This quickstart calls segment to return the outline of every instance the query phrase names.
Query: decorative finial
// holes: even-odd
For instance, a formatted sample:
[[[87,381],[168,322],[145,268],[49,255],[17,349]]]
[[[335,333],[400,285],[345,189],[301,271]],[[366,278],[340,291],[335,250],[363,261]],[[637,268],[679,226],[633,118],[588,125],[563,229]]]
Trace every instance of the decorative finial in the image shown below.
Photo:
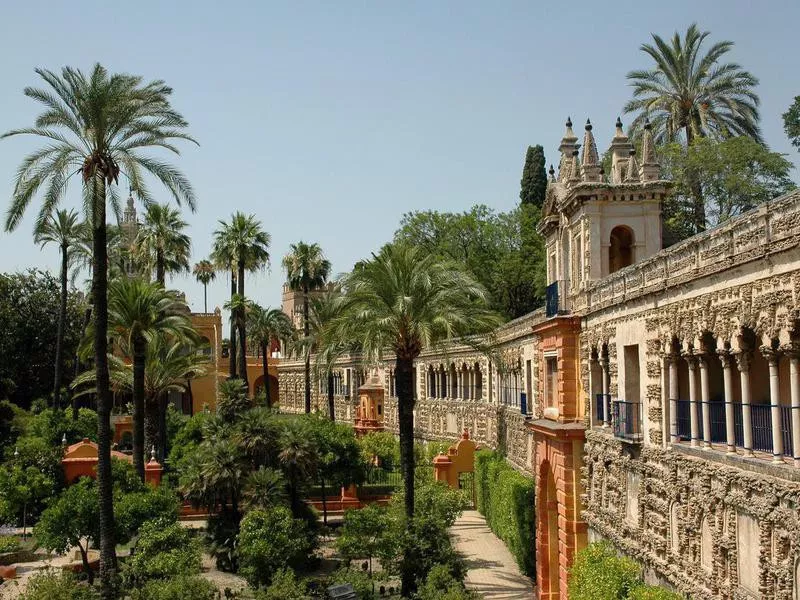
[[[555,174],[555,170],[553,165],[551,164],[549,168],[548,174],[552,176]]]
[[[14,456],[16,458],[20,457],[19,456],[19,454],[18,447],[15,447]]]
[[[622,122],[619,116],[618,115],[616,122],[615,127],[621,129],[623,126]]]
[[[156,448],[154,444],[151,449],[151,461],[155,461],[156,459]]]
[[[585,129],[587,131],[591,131],[592,129],[592,125],[589,118],[586,122]]]
[[[569,128],[571,128],[573,125],[571,119],[572,118],[568,116],[566,123],[566,127]]]
[[[66,433],[63,433],[61,442],[63,447],[67,445],[67,438]]]

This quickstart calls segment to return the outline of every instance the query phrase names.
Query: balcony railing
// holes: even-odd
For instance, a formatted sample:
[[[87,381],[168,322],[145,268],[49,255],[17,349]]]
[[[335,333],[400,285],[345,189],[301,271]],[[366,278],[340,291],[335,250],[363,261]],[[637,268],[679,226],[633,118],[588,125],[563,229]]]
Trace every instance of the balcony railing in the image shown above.
[[[739,402],[714,401],[706,403],[696,401],[698,441],[705,441],[703,421],[703,405],[707,403],[710,419],[710,443],[715,444],[727,444],[726,411],[729,407],[733,412],[735,446],[744,448],[744,428],[743,405]],[[773,454],[772,406],[767,404],[750,404],[752,440],[752,450]],[[691,403],[687,400],[677,400],[677,436],[680,441],[691,441]],[[791,431],[792,423],[792,406],[780,406],[781,435],[783,439],[783,456],[794,456]]]
[[[559,314],[567,313],[569,309],[566,296],[567,282],[563,280],[559,280],[548,285],[546,289],[546,295],[545,314],[547,318],[553,317]]]
[[[613,402],[613,429],[615,437],[633,441],[641,441],[642,437],[641,410],[641,404],[638,402],[629,402],[621,400],[617,400]]]

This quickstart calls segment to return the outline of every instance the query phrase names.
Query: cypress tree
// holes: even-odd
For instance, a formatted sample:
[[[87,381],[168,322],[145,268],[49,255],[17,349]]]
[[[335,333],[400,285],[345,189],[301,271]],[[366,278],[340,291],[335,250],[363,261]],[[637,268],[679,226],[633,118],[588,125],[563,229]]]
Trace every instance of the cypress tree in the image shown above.
[[[521,182],[520,200],[522,205],[533,205],[540,209],[542,208],[546,194],[547,180],[544,151],[542,145],[528,146]]]

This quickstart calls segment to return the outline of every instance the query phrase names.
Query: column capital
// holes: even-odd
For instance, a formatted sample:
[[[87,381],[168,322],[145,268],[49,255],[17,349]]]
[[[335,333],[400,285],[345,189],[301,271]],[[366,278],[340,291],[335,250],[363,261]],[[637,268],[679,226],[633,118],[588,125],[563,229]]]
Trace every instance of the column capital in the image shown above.
[[[731,351],[727,349],[717,349],[716,352],[722,365],[723,369],[727,369],[731,367],[733,355]]]
[[[781,355],[779,351],[775,350],[770,347],[766,346],[762,346],[759,350],[768,362],[770,366],[777,366]]]
[[[694,369],[697,365],[698,359],[698,355],[694,354],[693,351],[686,351],[681,353],[682,358],[686,361],[690,369]]]
[[[665,352],[661,354],[663,358],[669,364],[677,364],[681,357],[677,353],[673,352]]]
[[[800,359],[800,344],[794,342],[790,342],[780,347],[781,353],[791,359],[795,360]]]
[[[739,371],[744,372],[748,372],[750,367],[752,358],[751,357],[750,351],[738,351],[733,353],[738,367]]]

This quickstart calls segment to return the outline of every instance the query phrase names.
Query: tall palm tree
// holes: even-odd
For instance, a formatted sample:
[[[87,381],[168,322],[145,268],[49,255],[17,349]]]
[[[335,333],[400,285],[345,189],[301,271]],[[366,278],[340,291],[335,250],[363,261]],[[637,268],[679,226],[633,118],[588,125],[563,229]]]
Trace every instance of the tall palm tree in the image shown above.
[[[191,239],[183,231],[189,224],[181,218],[179,211],[166,204],[153,203],[147,205],[142,225],[139,229],[136,241],[136,250],[140,261],[151,274],[154,269],[157,282],[165,287],[165,278],[167,273],[189,272],[189,258],[191,250]]]
[[[230,303],[234,302],[234,297],[237,293],[237,288],[236,275],[237,267],[233,249],[230,244],[230,238],[227,234],[228,225],[220,220],[220,229],[215,232],[213,241],[211,257],[218,270],[223,271],[228,271],[230,274]],[[235,378],[238,372],[237,367],[237,347],[235,317],[238,316],[231,311],[230,316],[229,363],[230,367],[229,372],[229,378]]]
[[[269,263],[269,254],[268,249],[271,242],[271,236],[262,229],[261,222],[253,215],[247,215],[237,211],[231,217],[230,223],[220,222],[220,228],[215,233],[215,249],[219,247],[222,256],[236,266],[237,293],[241,298],[245,298],[245,273],[264,269]],[[237,309],[236,318],[231,318],[237,322],[240,360],[238,375],[247,384],[247,375],[246,352],[247,347],[246,332],[246,320],[243,305]]]
[[[38,192],[43,189],[43,200],[37,221],[40,225],[51,214],[65,194],[67,181],[74,175],[80,174],[86,211],[93,229],[92,286],[94,329],[94,358],[98,415],[98,458],[97,475],[99,498],[100,558],[101,593],[104,599],[115,596],[116,565],[111,469],[111,398],[108,368],[106,211],[108,202],[119,215],[119,197],[116,185],[121,173],[127,177],[141,201],[152,201],[143,177],[146,171],[164,185],[178,202],[185,202],[194,210],[194,192],[186,177],[170,164],[143,154],[148,148],[158,147],[179,154],[175,140],[195,141],[184,131],[188,124],[168,101],[173,90],[160,80],[145,83],[141,77],[127,74],[111,74],[97,63],[88,75],[72,67],[64,67],[60,74],[44,69],[35,70],[46,84],[45,88],[26,87],[25,95],[44,105],[44,111],[37,117],[34,126],[10,131],[1,136],[32,135],[46,140],[45,145],[27,156],[18,169],[12,202],[6,216],[5,229],[9,232],[18,226],[26,209]]]
[[[630,71],[627,76],[633,88],[633,98],[625,107],[625,111],[638,113],[632,124],[632,131],[640,131],[648,118],[652,123],[656,141],[674,141],[682,135],[689,146],[696,137],[724,138],[734,135],[745,135],[761,141],[759,122],[759,98],[753,89],[758,83],[758,79],[735,63],[719,63],[734,45],[731,41],[717,42],[707,49],[702,46],[711,32],[699,30],[696,24],[692,24],[682,38],[677,31],[669,42],[652,33],[653,44],[643,44],[640,48],[655,61],[655,69]]]
[[[287,282],[291,290],[303,293],[303,332],[304,338],[308,338],[310,333],[309,312],[309,293],[324,286],[330,274],[331,264],[325,257],[320,246],[316,243],[310,244],[301,241],[291,245],[289,254],[284,257],[283,264],[287,277]],[[305,362],[305,413],[311,413],[311,378],[310,353],[306,353]]]
[[[148,343],[157,335],[169,335],[181,339],[195,336],[185,301],[174,292],[165,290],[159,282],[151,283],[142,279],[122,277],[109,284],[109,333],[117,342],[122,354],[132,360],[133,374],[133,463],[142,480],[144,480],[145,444],[145,374]]]
[[[340,300],[339,313],[331,323],[327,335],[338,341],[358,340],[368,361],[376,362],[386,350],[394,352],[401,452],[401,468],[404,476],[405,510],[409,526],[414,513],[414,443],[413,420],[414,401],[412,368],[414,361],[426,348],[444,343],[458,337],[474,345],[479,342],[466,336],[489,332],[501,322],[499,316],[489,310],[486,290],[457,266],[440,260],[413,247],[391,243],[369,260],[363,262],[342,280],[343,294]],[[414,585],[414,576],[407,556],[402,571],[403,595],[410,595]]]
[[[61,287],[59,313],[55,354],[54,379],[52,405],[55,409],[60,409],[60,392],[63,375],[63,346],[65,325],[67,316],[67,306],[68,272],[73,246],[77,245],[86,227],[75,210],[65,210],[61,209],[48,216],[35,233],[35,242],[43,246],[53,243],[58,245],[61,256],[61,268],[60,273]]]
[[[208,313],[207,300],[207,285],[216,278],[216,268],[210,260],[203,259],[194,265],[193,269],[193,273],[197,281],[203,285],[204,289],[204,312]]]
[[[292,513],[297,518],[302,517],[302,502],[300,497],[303,484],[314,475],[317,465],[317,455],[316,450],[305,428],[297,422],[293,421],[287,425],[283,432],[281,443],[282,449],[279,455],[280,466],[285,474]]]
[[[262,357],[263,376],[267,407],[271,407],[272,403],[269,381],[269,350],[272,343],[277,340],[287,339],[293,335],[294,329],[290,318],[281,310],[277,309],[263,308],[256,304],[252,304],[248,313],[248,329],[251,339],[258,344]]]

